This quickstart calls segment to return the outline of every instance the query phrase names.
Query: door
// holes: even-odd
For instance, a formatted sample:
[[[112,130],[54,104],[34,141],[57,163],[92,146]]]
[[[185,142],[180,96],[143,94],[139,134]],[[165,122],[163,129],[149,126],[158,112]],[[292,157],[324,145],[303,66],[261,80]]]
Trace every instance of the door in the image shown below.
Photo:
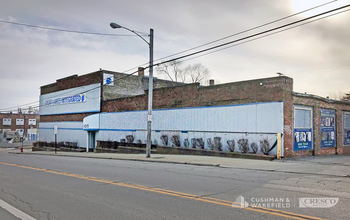
[[[88,131],[88,151],[92,151],[95,152],[95,147],[96,149],[95,143],[96,137],[95,139],[96,133],[95,131]]]

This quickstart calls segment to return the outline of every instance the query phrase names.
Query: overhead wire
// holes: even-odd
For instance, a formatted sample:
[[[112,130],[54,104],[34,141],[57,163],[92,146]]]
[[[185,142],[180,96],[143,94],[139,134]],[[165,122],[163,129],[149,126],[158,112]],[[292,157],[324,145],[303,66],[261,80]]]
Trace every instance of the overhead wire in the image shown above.
[[[194,59],[207,55],[220,51],[227,49],[250,42],[263,38],[280,33],[285,31],[299,27],[304,25],[318,21],[335,15],[340,14],[345,12],[350,11],[350,9],[349,9],[329,15],[310,21],[297,25],[278,31],[262,36],[249,40],[236,44],[232,45],[222,48],[200,55],[190,58],[183,60],[186,61]]]
[[[232,37],[258,29],[278,22],[301,14],[329,4],[336,2],[338,0],[332,0],[332,1],[321,4],[316,6],[299,12],[283,17],[279,19],[274,20],[261,25],[256,26],[243,31],[238,32],[234,34],[212,41],[206,43],[192,48],[169,55],[154,60],[154,62],[165,59],[171,57],[190,51],[218,42]],[[132,68],[127,70],[126,72],[130,71],[139,67],[139,66],[143,66],[148,64],[149,63],[145,63],[143,64]]]
[[[195,52],[188,54],[175,58],[154,64],[156,66],[164,64],[170,62],[178,60],[195,55],[218,48],[235,43],[258,36],[268,33],[287,27],[306,21],[323,15],[340,10],[345,8],[350,7],[350,4],[334,9],[328,11],[312,16],[296,21],[283,25],[270,29],[254,34],[235,40],[231,41],[221,44],[211,47]]]
[[[341,7],[321,13],[316,15],[287,24],[258,33],[245,37],[212,47],[192,53],[183,56],[158,63],[157,63],[152,66],[156,66],[170,62],[192,56],[211,50],[218,48],[238,42],[244,40],[274,31],[283,28],[309,20],[329,13],[343,9],[347,7],[350,7],[350,5],[346,5]],[[118,78],[112,82],[117,81],[130,76],[138,72],[134,70],[134,72]],[[97,86],[97,87],[81,92],[75,95],[77,95],[83,93],[88,92],[101,87],[101,85]],[[295,27],[291,27],[291,28],[284,29],[279,31],[275,33],[277,33],[288,30],[293,28]],[[311,22],[306,22],[297,26],[299,26],[307,24],[312,22],[314,21],[309,21]],[[318,19],[316,20],[320,20],[330,16],[326,16]],[[332,15],[342,13],[349,10],[345,10],[346,11],[339,12]],[[274,34],[274,33],[270,33],[272,34],[267,35],[264,37]],[[255,39],[259,39],[265,36],[260,37]],[[35,106],[37,107],[44,106],[42,105],[38,105],[40,106]],[[246,41],[248,42],[254,40],[253,38],[252,40]],[[235,45],[231,45],[230,47],[231,47]],[[145,69],[146,69],[150,67],[146,67]],[[222,47],[220,50],[223,49]]]
[[[85,34],[94,35],[111,36],[119,36],[117,37],[124,36],[128,36],[135,37],[135,35],[130,35],[132,34],[126,35],[116,34],[98,33],[82,31],[71,30],[55,28],[39,26],[35,25],[21,23],[8,21],[0,20],[0,22],[5,23],[11,24],[28,27],[35,28],[50,30],[55,31],[67,32],[72,33]],[[146,33],[139,32],[138,33],[144,34]],[[148,36],[147,34],[143,36]]]

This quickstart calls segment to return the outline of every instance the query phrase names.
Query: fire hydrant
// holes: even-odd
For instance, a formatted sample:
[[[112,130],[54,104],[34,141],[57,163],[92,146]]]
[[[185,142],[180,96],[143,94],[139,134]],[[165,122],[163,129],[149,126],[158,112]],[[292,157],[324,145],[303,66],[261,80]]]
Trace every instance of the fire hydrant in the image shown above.
[[[20,148],[21,152],[23,152],[23,147]]]

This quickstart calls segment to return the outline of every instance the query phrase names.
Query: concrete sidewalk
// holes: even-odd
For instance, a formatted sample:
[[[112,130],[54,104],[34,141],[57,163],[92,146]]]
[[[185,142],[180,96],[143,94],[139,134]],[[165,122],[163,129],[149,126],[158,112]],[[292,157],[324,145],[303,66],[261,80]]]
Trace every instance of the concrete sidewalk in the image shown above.
[[[24,153],[21,153],[19,148],[15,149],[7,149],[6,151],[10,153],[19,154],[45,155],[50,156],[63,156],[93,158],[106,159],[125,160],[149,162],[169,163],[205,166],[213,166],[225,168],[245,169],[265,171],[276,172],[281,172],[318,175],[324,175],[344,177],[350,177],[350,156],[340,155],[319,156],[302,158],[269,161],[263,160],[244,159],[234,158],[228,158],[208,156],[177,155],[157,154],[152,154],[150,158],[146,158],[145,154],[124,154],[110,153],[62,152],[58,151],[57,153],[50,151],[31,151],[31,148],[24,149]]]

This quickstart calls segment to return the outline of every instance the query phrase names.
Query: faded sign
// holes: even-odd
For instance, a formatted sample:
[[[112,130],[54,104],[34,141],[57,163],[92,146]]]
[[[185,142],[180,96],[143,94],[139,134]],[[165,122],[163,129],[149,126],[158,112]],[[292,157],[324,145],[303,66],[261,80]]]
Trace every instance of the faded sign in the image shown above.
[[[49,99],[44,100],[44,104],[45,106],[50,105],[57,105],[68,104],[79,103],[86,102],[86,96],[83,92],[82,94],[78,94],[73,96],[61,97]]]

